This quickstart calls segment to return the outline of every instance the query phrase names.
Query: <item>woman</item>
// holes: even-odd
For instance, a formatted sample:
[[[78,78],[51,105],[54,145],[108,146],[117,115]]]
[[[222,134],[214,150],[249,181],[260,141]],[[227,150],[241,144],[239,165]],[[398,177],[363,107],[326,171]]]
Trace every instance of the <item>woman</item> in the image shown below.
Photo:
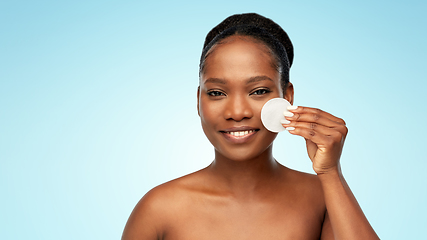
[[[256,14],[242,14],[229,17],[217,26],[207,35],[200,63],[200,75],[198,93],[198,111],[204,132],[215,149],[215,159],[209,166],[199,171],[161,185],[148,192],[137,205],[131,215],[125,228],[122,239],[261,239],[378,239],[345,181],[340,169],[339,161],[347,130],[343,120],[323,111],[307,107],[290,107],[283,125],[292,134],[306,138],[308,154],[317,175],[302,173],[288,168],[278,163],[272,156],[272,144],[277,134],[269,131],[261,124],[260,115],[262,106],[272,98],[284,98],[292,104],[294,91],[289,79],[289,71],[293,57],[292,45],[286,33],[275,22]]]

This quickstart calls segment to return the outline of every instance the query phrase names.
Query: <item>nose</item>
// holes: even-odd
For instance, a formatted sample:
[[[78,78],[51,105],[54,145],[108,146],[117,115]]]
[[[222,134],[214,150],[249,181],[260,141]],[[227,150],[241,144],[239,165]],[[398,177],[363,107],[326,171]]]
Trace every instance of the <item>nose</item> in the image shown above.
[[[229,97],[229,101],[227,102],[225,112],[224,110],[224,115],[225,119],[229,120],[233,120],[239,122],[245,119],[249,119],[253,117],[254,113],[250,103],[246,96],[232,96],[234,97]]]

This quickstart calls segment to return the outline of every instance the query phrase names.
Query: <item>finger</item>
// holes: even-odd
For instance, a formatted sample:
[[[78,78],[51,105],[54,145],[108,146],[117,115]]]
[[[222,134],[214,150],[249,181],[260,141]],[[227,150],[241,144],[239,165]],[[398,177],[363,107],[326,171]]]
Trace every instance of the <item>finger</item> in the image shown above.
[[[314,123],[316,122],[311,122],[295,121],[293,120],[289,122],[291,123],[286,124],[282,124],[284,128],[289,127],[300,127],[310,129],[317,131],[322,134],[329,136],[336,134],[334,133],[338,131],[341,135],[346,136],[348,132],[348,128],[344,125],[336,124],[332,127],[325,126],[324,124]]]
[[[301,112],[299,113],[295,112],[290,114],[288,113],[286,117],[285,118],[290,121],[304,122],[308,122],[315,123],[329,127],[335,127],[343,124],[341,124],[331,120],[324,115],[311,112]]]
[[[283,125],[285,128],[290,127],[299,128],[303,128],[316,131],[323,135],[330,136],[334,134],[337,130],[333,128],[327,127],[323,125],[318,124],[313,122],[302,122],[292,121],[288,124],[283,124]]]
[[[317,145],[326,145],[330,143],[332,141],[331,140],[328,136],[321,134],[318,132],[314,130],[305,128],[298,127],[291,127],[291,129],[287,131],[290,131],[288,132],[294,135],[298,135],[303,137],[306,139],[310,140]]]
[[[324,118],[328,119],[339,124],[344,125],[346,124],[344,120],[333,115],[329,113],[322,110],[316,108],[312,108],[308,107],[299,106],[295,109],[290,109],[289,111],[293,113],[304,113],[311,114],[314,116],[320,116]]]

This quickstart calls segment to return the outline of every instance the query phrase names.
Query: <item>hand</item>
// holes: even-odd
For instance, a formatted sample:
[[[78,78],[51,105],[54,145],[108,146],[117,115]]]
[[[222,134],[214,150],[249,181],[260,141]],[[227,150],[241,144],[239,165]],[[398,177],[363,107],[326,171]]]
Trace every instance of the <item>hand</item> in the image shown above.
[[[294,116],[285,116],[291,123],[282,125],[288,129],[289,133],[301,136],[305,138],[307,147],[308,154],[313,164],[313,169],[318,175],[326,173],[332,170],[339,170],[339,161],[344,143],[348,130],[343,120],[328,113],[318,109],[298,106],[295,110],[295,106],[291,106],[289,110]]]

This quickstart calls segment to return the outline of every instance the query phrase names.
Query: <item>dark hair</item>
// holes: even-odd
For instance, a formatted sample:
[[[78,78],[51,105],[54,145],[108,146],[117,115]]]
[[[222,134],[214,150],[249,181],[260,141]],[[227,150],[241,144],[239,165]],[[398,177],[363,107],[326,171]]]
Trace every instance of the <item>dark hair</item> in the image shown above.
[[[246,14],[239,14],[233,15],[227,18],[211,30],[206,36],[200,61],[199,72],[200,74],[203,69],[205,60],[210,49],[215,45],[221,43],[222,40],[233,35],[248,36],[260,41],[270,50],[272,55],[276,61],[276,65],[280,70],[282,78],[281,81],[283,90],[285,90],[289,81],[289,69],[293,61],[293,46],[287,34],[280,26],[270,19],[254,13],[248,13]]]

